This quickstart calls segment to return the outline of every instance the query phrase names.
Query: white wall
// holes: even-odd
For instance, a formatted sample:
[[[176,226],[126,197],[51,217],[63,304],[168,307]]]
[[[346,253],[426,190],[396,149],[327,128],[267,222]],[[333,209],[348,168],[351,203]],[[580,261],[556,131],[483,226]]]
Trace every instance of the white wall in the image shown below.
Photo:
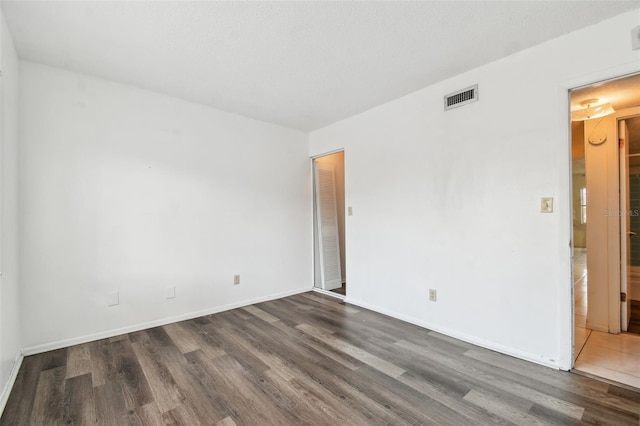
[[[23,344],[27,353],[185,317],[241,305],[252,301],[311,289],[311,200],[307,134],[249,119],[139,89],[31,63],[21,62],[20,96],[21,258]],[[107,294],[120,291],[120,305],[107,308]],[[165,287],[175,284],[177,298],[165,300]],[[233,274],[241,274],[241,285],[233,286]]]
[[[310,156],[344,148],[346,163],[346,203],[354,208],[354,215],[347,218],[347,266],[349,277],[348,301],[409,320],[448,334],[530,360],[562,368],[571,367],[571,266],[569,242],[571,237],[570,148],[567,89],[640,69],[640,51],[631,52],[630,31],[638,23],[638,11],[625,14],[452,78],[310,134]],[[479,83],[480,102],[443,112],[443,95]],[[540,214],[540,197],[555,197],[554,214]],[[428,302],[428,288],[438,289],[438,302]]]
[[[18,182],[17,178],[18,154],[18,119],[17,115],[18,105],[18,60],[11,36],[7,29],[4,19],[0,12],[0,69],[2,73],[0,80],[0,268],[2,274],[0,278],[0,414],[4,406],[19,363],[20,349],[19,297],[18,290]]]

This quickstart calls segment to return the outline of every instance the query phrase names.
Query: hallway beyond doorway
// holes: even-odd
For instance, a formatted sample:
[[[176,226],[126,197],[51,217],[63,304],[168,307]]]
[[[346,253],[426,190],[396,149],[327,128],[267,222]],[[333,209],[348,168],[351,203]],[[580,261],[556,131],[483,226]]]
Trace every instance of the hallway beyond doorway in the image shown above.
[[[586,326],[587,304],[587,277],[586,254],[586,249],[582,248],[574,248],[574,264],[573,262],[574,273],[574,359],[578,357],[584,346],[591,332]]]
[[[587,290],[586,249],[576,248],[574,254],[574,292],[575,338],[574,349],[575,363],[574,367],[575,371],[602,378],[636,388],[640,388],[640,335],[628,333],[612,334],[586,329]]]

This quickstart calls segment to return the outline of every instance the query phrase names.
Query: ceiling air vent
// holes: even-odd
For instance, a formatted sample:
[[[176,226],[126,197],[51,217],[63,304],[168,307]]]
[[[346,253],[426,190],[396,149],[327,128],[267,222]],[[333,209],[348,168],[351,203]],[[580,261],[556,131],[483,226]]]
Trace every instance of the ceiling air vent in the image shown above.
[[[444,111],[455,108],[474,102],[478,101],[478,84],[450,94],[449,94],[444,97]]]

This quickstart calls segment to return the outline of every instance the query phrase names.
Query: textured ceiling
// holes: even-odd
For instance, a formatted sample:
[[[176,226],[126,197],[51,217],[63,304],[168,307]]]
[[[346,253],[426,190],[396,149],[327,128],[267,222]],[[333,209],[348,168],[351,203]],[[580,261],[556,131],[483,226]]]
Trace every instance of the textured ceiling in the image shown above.
[[[105,1],[2,1],[1,6],[21,58],[129,84],[201,103],[254,118],[307,131],[327,125],[459,73],[640,6],[638,1],[536,1],[307,2]]]

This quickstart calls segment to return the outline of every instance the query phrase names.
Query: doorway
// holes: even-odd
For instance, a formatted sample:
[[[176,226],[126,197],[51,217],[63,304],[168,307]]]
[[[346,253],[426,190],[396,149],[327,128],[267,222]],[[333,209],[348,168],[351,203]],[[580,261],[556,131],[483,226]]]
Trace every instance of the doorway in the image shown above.
[[[345,297],[347,292],[346,269],[345,220],[345,174],[344,151],[340,151],[312,158],[313,177],[313,206],[314,218],[313,222],[314,242],[314,289],[334,296]]]
[[[634,306],[640,307],[640,194],[640,94],[637,89],[640,85],[640,73],[575,89],[570,92],[572,116],[571,131],[572,160],[573,238],[574,366],[573,371],[640,388],[640,335],[631,333],[634,329]]]
[[[625,210],[625,214],[621,219],[621,264],[622,268],[621,279],[621,293],[626,295],[626,303],[621,303],[621,327],[622,331],[640,335],[640,115],[632,115],[618,120],[618,135],[620,143],[620,153],[621,205]]]

